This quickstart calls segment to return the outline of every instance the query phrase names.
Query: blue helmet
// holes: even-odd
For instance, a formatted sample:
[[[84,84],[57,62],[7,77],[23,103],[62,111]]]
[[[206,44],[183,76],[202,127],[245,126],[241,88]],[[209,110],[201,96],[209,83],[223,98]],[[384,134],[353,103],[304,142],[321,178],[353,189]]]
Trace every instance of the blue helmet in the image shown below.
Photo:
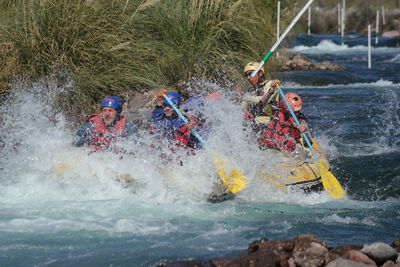
[[[190,113],[197,116],[197,117],[201,117],[201,112],[204,106],[204,102],[203,98],[197,97],[193,97],[186,100],[183,105],[183,109],[186,113]]]
[[[181,103],[181,97],[179,93],[172,91],[168,91],[166,94],[169,99],[170,99],[173,104],[179,108],[179,107]],[[164,103],[165,104],[169,104],[167,100],[165,98]]]
[[[101,103],[101,107],[111,107],[116,109],[119,114],[122,110],[122,101],[117,97],[109,96],[105,98],[104,98]]]

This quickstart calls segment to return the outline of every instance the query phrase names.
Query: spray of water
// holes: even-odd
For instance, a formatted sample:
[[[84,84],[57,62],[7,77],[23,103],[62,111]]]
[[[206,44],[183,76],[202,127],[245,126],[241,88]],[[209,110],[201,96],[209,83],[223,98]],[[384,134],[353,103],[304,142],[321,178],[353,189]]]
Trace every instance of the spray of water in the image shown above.
[[[51,108],[57,94],[39,82],[30,86],[20,84],[6,100],[1,107],[2,120],[1,129],[2,136],[1,163],[1,191],[0,198],[6,203],[62,201],[74,200],[89,201],[112,199],[133,199],[142,203],[192,203],[196,205],[205,202],[219,180],[210,151],[215,151],[237,166],[249,180],[248,186],[236,197],[248,201],[279,201],[302,202],[304,198],[303,192],[292,192],[289,199],[288,194],[260,175],[260,171],[268,171],[279,163],[282,158],[268,151],[260,151],[255,141],[251,139],[248,130],[243,129],[243,112],[238,105],[230,102],[231,95],[224,95],[222,100],[207,102],[204,115],[208,123],[212,125],[207,141],[209,149],[199,151],[189,157],[187,148],[172,152],[164,140],[145,135],[139,140],[128,140],[118,145],[127,153],[102,152],[98,153],[89,153],[89,148],[76,148],[71,146],[75,130],[71,128],[63,115]],[[206,83],[210,90],[223,91],[216,84]],[[320,202],[330,198],[325,199],[318,195]],[[310,200],[314,201],[315,196],[311,196]]]

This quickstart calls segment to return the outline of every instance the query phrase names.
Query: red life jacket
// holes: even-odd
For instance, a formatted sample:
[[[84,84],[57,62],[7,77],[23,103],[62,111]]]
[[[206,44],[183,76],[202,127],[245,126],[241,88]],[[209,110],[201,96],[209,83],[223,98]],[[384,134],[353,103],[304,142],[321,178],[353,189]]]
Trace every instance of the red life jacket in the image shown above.
[[[193,155],[195,154],[193,149],[196,149],[196,146],[198,149],[198,145],[199,141],[192,135],[191,136],[191,131],[188,129],[187,129],[186,125],[183,125],[177,132],[176,136],[177,146],[188,148],[190,148],[192,149],[191,154]],[[198,131],[200,127],[199,127],[194,128]]]
[[[190,129],[189,131],[186,127],[186,125],[183,125],[177,132],[176,136],[176,140],[181,144],[188,146],[190,135]]]
[[[259,142],[262,147],[264,146],[275,149],[280,150],[284,149],[290,152],[294,151],[296,147],[296,144],[300,142],[301,133],[298,128],[294,126],[295,121],[293,117],[288,114],[287,115],[280,110],[275,112],[275,113],[272,119],[267,126],[267,129],[264,135],[260,138]],[[299,123],[301,120],[299,117]]]
[[[97,115],[92,115],[87,118],[85,122],[89,121],[93,123],[93,131],[90,142],[90,145],[94,147],[96,151],[106,149],[108,148],[112,139],[118,137],[123,137],[125,133],[126,121],[125,117],[121,116],[118,122],[114,127],[111,132],[105,125],[102,118],[102,114],[95,114]]]

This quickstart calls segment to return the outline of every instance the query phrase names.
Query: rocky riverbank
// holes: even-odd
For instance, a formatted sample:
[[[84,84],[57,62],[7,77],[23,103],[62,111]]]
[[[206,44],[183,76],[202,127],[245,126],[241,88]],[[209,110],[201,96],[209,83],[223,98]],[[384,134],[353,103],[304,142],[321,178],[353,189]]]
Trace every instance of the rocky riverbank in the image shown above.
[[[284,71],[299,70],[341,70],[346,68],[339,65],[326,61],[318,62],[314,62],[310,59],[299,52],[293,52],[287,49],[282,49],[280,53],[280,70]]]
[[[315,235],[309,234],[303,234],[292,239],[276,240],[270,241],[266,239],[257,240],[249,244],[246,254],[231,258],[212,259],[207,262],[184,261],[178,262],[164,263],[157,266],[163,267],[175,267],[179,266],[192,267],[212,266],[217,267],[233,267],[237,266],[268,267],[297,267],[301,266],[314,267],[320,266],[335,267],[371,267],[375,266],[390,267],[400,267],[400,239],[393,241],[390,245],[382,242],[378,242],[370,244],[347,244],[334,247],[328,247],[324,241]]]

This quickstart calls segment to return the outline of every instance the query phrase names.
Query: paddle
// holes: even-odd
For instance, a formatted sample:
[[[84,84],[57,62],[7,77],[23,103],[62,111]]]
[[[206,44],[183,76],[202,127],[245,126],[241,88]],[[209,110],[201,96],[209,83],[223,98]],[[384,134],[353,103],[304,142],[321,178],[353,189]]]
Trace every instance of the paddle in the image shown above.
[[[211,154],[219,175],[221,179],[230,190],[233,193],[237,193],[241,191],[245,187],[247,183],[247,179],[236,167],[231,164],[225,159],[214,151],[211,151]],[[169,104],[175,111],[184,122],[188,124],[188,121],[177,108],[166,94],[164,94],[164,97]],[[202,143],[205,148],[209,149],[209,147],[205,141],[198,133],[193,127],[191,130],[198,140]],[[227,176],[227,170],[230,170],[229,174]]]
[[[318,166],[320,170],[321,174],[321,177],[324,188],[327,192],[330,195],[337,199],[341,199],[344,195],[344,191],[336,177],[328,170],[325,167],[319,160],[319,158],[312,146],[309,140],[304,132],[302,134],[308,146],[311,150],[314,156],[318,162]],[[278,89],[281,96],[284,101],[296,123],[299,128],[300,124],[296,116],[288,102],[283,92],[279,86],[278,84]]]
[[[263,59],[259,64],[255,71],[252,72],[251,77],[255,78],[254,77],[258,72],[264,64],[272,54],[286,36],[291,29],[294,25],[304,13],[311,4],[312,4],[313,0],[309,0],[305,6],[303,8],[292,21],[290,25],[288,26],[284,32],[279,38]]]

